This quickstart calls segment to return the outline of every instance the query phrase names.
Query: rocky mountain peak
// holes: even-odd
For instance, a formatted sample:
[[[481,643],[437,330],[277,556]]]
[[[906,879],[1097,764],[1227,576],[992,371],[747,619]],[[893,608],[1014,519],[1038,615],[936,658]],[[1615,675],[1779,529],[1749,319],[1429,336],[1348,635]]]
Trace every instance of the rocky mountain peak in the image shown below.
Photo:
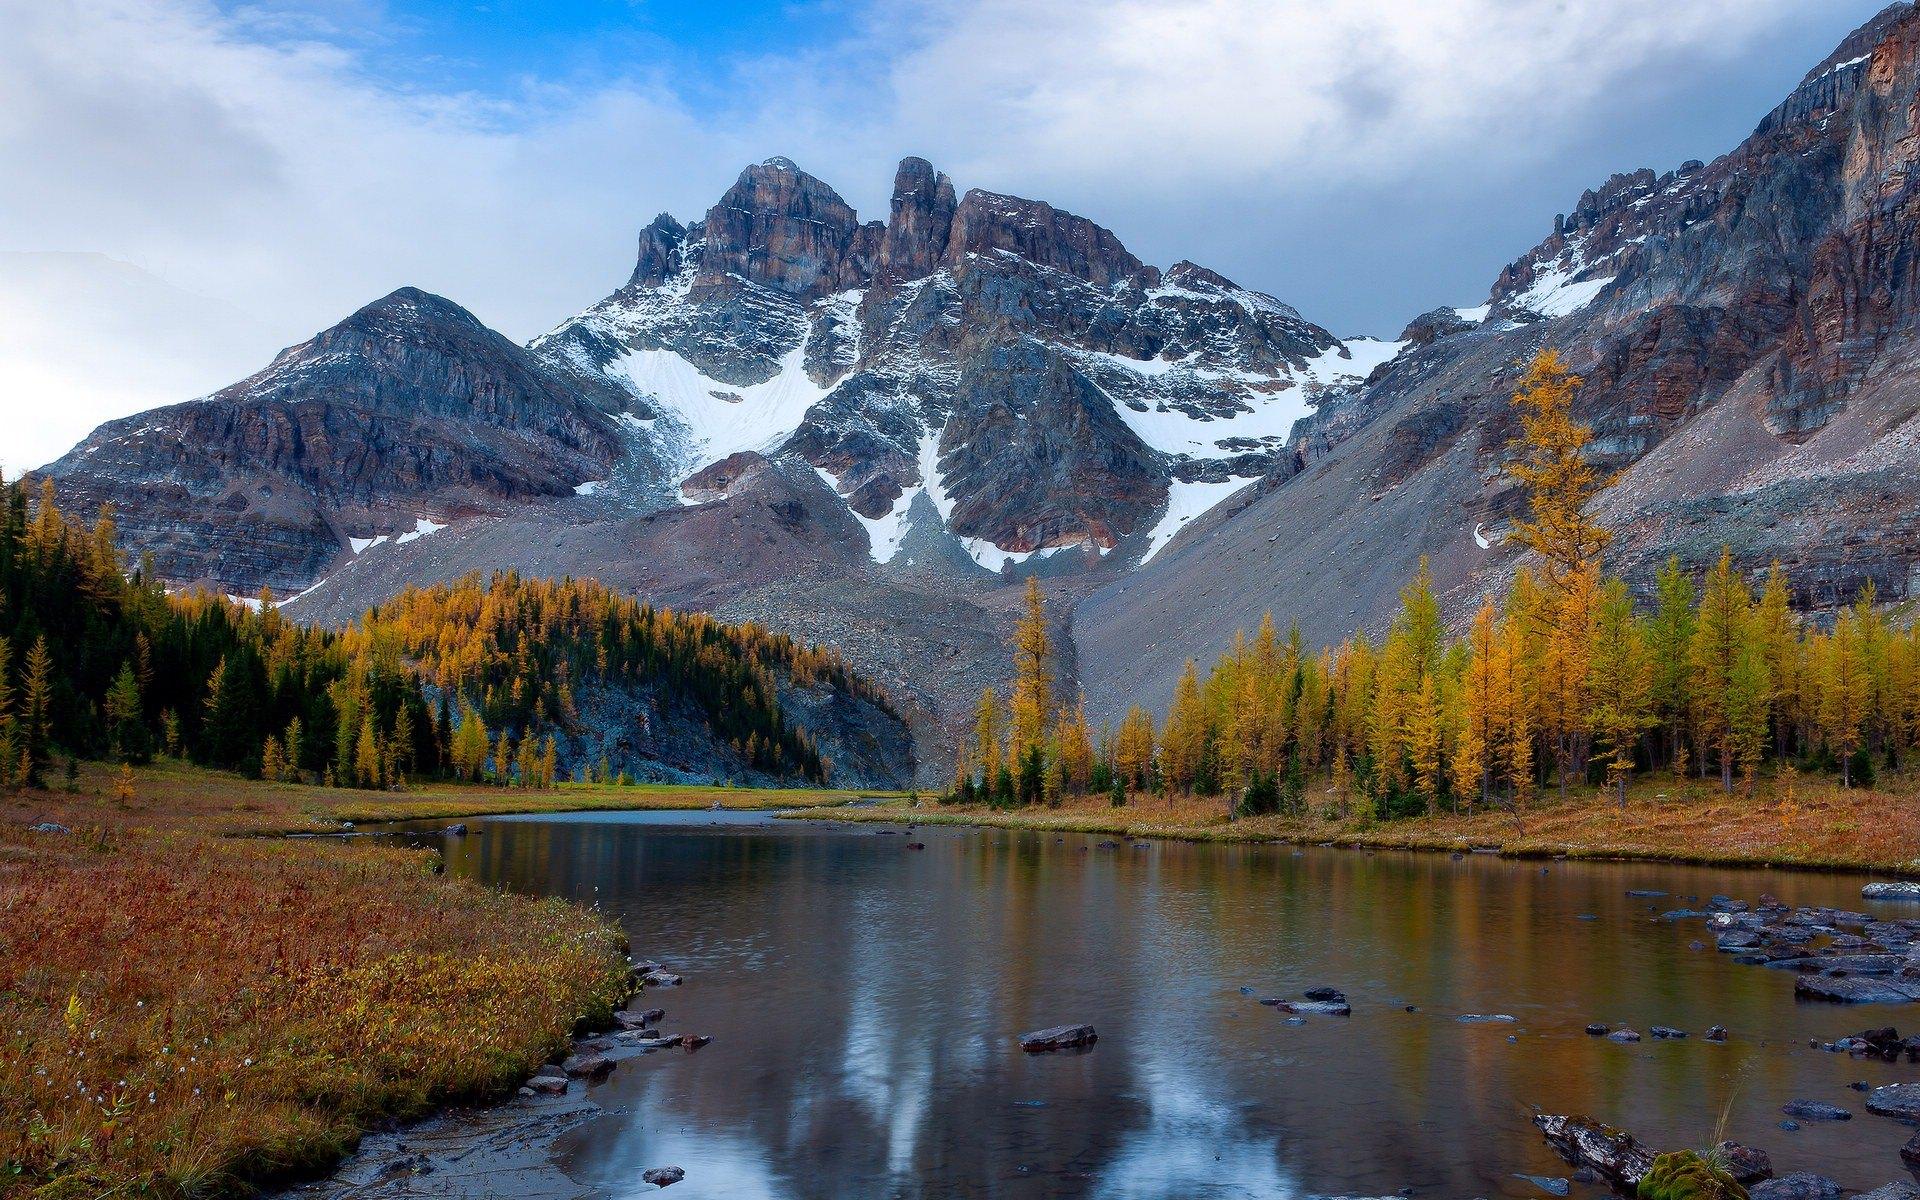
[[[862,284],[870,273],[880,227],[861,227],[854,211],[831,187],[780,157],[747,167],[704,220],[704,251],[693,287],[696,298],[728,295],[741,280],[803,299],[812,299]]]
[[[1126,250],[1116,235],[1088,219],[1037,201],[971,188],[957,205],[945,260],[960,273],[964,272],[966,256],[1008,252],[1041,266],[1059,270],[1102,288],[1139,275],[1155,283],[1159,275]]]
[[[671,214],[661,213],[640,232],[636,264],[627,287],[658,287],[679,272],[687,231]]]
[[[946,175],[938,172],[924,159],[909,156],[901,161],[896,172],[890,204],[890,217],[879,249],[877,270],[878,276],[896,282],[924,277],[936,270],[946,254],[957,204],[952,183]]]

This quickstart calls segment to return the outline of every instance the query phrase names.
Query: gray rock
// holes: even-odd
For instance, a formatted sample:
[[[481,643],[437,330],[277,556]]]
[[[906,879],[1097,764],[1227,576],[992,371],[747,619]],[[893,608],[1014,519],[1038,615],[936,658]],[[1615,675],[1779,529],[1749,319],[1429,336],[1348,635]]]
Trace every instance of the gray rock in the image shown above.
[[[1765,1150],[1730,1141],[1722,1141],[1715,1148],[1718,1155],[1736,1181],[1746,1186],[1774,1175],[1770,1157]]]
[[[1920,901],[1920,881],[1879,881],[1864,885],[1862,889],[1863,898],[1871,900],[1909,900]]]
[[[584,1079],[593,1082],[602,1081],[612,1073],[616,1065],[613,1061],[599,1054],[577,1054],[567,1058],[562,1065],[562,1069],[568,1077]]]
[[[1650,1027],[1650,1033],[1655,1039],[1670,1040],[1685,1039],[1688,1035],[1686,1031],[1662,1025],[1655,1025]]]
[[[1841,1193],[1841,1186],[1831,1179],[1809,1172],[1801,1171],[1760,1182],[1749,1189],[1749,1200],[1835,1200]]]
[[[570,1083],[563,1075],[543,1074],[530,1078],[524,1086],[536,1093],[547,1095],[560,1095],[567,1092]]]
[[[1909,1002],[1920,998],[1920,981],[1893,977],[1821,976],[1803,974],[1796,978],[1795,994],[1803,998],[1843,1003],[1891,1004]]]
[[[1637,1141],[1632,1135],[1587,1117],[1544,1114],[1536,1114],[1532,1119],[1553,1149],[1573,1165],[1589,1169],[1613,1187],[1631,1193],[1653,1162],[1657,1152]]]
[[[1866,1105],[1869,1112],[1909,1122],[1920,1122],[1920,1083],[1898,1083],[1874,1088],[1868,1095]]]
[[[1811,1100],[1794,1100],[1782,1106],[1781,1111],[1788,1116],[1802,1120],[1821,1121],[1844,1121],[1851,1120],[1853,1116],[1851,1111],[1841,1107],[1823,1102]]]
[[[642,1172],[642,1181],[663,1188],[684,1180],[686,1171],[676,1165],[650,1168]]]
[[[1019,1041],[1021,1048],[1028,1053],[1035,1053],[1089,1046],[1097,1041],[1097,1035],[1093,1026],[1085,1024],[1059,1026],[1027,1033],[1020,1036]]]
[[[646,987],[663,987],[680,986],[684,980],[680,975],[664,970],[647,971],[640,980]]]
[[[1636,1031],[1630,1028],[1623,1028],[1610,1032],[1607,1036],[1608,1040],[1623,1043],[1636,1043],[1642,1040],[1641,1035]]]
[[[1916,1188],[1913,1184],[1902,1181],[1897,1181],[1885,1184],[1871,1191],[1859,1195],[1853,1200],[1920,1200],[1920,1188]]]
[[[45,834],[70,835],[72,831],[67,827],[58,823],[48,822],[43,822],[30,827],[33,832]]]

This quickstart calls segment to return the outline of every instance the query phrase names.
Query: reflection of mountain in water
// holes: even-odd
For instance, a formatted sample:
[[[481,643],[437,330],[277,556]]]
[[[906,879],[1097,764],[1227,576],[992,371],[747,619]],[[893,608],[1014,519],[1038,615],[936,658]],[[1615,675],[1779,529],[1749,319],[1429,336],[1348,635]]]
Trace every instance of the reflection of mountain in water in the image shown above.
[[[491,883],[600,901],[627,923],[637,951],[672,963],[689,981],[648,998],[668,1010],[667,1028],[716,1036],[699,1055],[656,1055],[624,1065],[594,1096],[610,1113],[560,1140],[561,1164],[579,1182],[625,1195],[644,1168],[672,1161],[689,1171],[676,1196],[1282,1197],[1320,1195],[1502,1195],[1515,1173],[1566,1174],[1526,1119],[1532,1107],[1592,1113],[1659,1145],[1699,1145],[1731,1099],[1733,1138],[1772,1149],[1784,1169],[1815,1169],[1862,1189],[1883,1183],[1905,1131],[1887,1123],[1804,1129],[1783,1145],[1775,1110],[1787,1097],[1841,1095],[1857,1064],[1779,1049],[1834,1032],[1834,1010],[1794,1005],[1790,978],[1687,948],[1693,933],[1648,909],[1718,892],[1837,904],[1853,900],[1851,883],[1822,877],[1605,864],[1528,864],[1489,859],[1177,844],[1102,848],[1096,838],[917,829],[924,853],[871,831],[699,813],[483,822],[486,834],[448,844],[449,870]],[[1589,1020],[1734,1030],[1728,1047],[1691,1040],[1625,1047],[1583,1034]],[[1295,994],[1320,982],[1345,988],[1356,1014],[1290,1026],[1258,996]],[[1100,1043],[1085,1054],[1022,1055],[1012,1040],[1021,1030],[1082,1019],[1100,1028]],[[1461,1025],[1459,1013],[1512,1012],[1515,1025]],[[1638,887],[1671,892],[1671,901],[1628,898]]]

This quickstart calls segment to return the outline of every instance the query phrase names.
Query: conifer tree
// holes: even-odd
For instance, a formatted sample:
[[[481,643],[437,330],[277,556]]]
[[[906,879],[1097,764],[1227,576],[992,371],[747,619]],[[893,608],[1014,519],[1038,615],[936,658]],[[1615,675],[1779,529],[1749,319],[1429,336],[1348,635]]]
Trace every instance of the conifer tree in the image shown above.
[[[1041,747],[1047,718],[1052,710],[1051,649],[1044,598],[1036,578],[1028,577],[1025,591],[1025,614],[1017,626],[1014,637],[1014,659],[1015,675],[1010,709],[1009,756],[1014,762],[1023,763],[1032,751]]]
[[[1589,655],[1587,689],[1593,701],[1588,722],[1606,756],[1607,780],[1615,789],[1622,812],[1627,808],[1627,782],[1635,764],[1635,747],[1652,721],[1653,664],[1646,641],[1633,612],[1632,598],[1621,580],[1609,580],[1602,588],[1597,603],[1591,651]]]

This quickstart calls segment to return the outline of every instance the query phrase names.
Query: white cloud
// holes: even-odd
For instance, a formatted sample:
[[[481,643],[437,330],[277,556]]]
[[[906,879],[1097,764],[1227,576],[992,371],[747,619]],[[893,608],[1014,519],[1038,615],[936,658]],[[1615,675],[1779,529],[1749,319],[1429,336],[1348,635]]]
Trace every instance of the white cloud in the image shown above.
[[[703,66],[695,79],[684,61],[628,61],[617,77],[520,80],[487,94],[436,92],[381,76],[393,18],[374,0],[317,0],[225,10],[207,0],[0,0],[0,250],[94,251],[135,264],[183,291],[222,299],[247,316],[245,336],[122,328],[120,340],[73,361],[81,317],[43,297],[39,333],[0,341],[0,464],[11,470],[46,459],[107,415],[186,396],[172,389],[222,363],[228,380],[263,365],[251,346],[292,344],[392,288],[409,283],[450,296],[514,337],[531,336],[623,280],[636,229],[660,209],[697,217],[746,161],[784,152],[838,186],[866,213],[883,208],[894,158],[926,154],[959,182],[1059,199],[1098,218],[1124,212],[1155,243],[1189,242],[1193,196],[1300,195],[1365,181],[1429,178],[1497,141],[1521,158],[1604,116],[1609,90],[1660,67],[1734,55],[1793,7],[1789,0],[1453,0],[1449,3],[1327,0],[878,0],[844,10],[845,38],[834,45]],[[1288,232],[1250,225],[1245,246],[1286,241]],[[17,311],[25,284],[0,278]]]
[[[1145,0],[989,0],[929,7],[936,36],[898,61],[893,74],[904,125],[952,146],[955,161],[1019,177],[1110,178],[1159,189],[1250,184],[1291,190],[1413,176],[1463,148],[1505,144],[1521,157],[1591,116],[1610,86],[1667,65],[1734,56],[1795,6],[1792,0],[1617,0],[1572,4],[1557,0]]]

